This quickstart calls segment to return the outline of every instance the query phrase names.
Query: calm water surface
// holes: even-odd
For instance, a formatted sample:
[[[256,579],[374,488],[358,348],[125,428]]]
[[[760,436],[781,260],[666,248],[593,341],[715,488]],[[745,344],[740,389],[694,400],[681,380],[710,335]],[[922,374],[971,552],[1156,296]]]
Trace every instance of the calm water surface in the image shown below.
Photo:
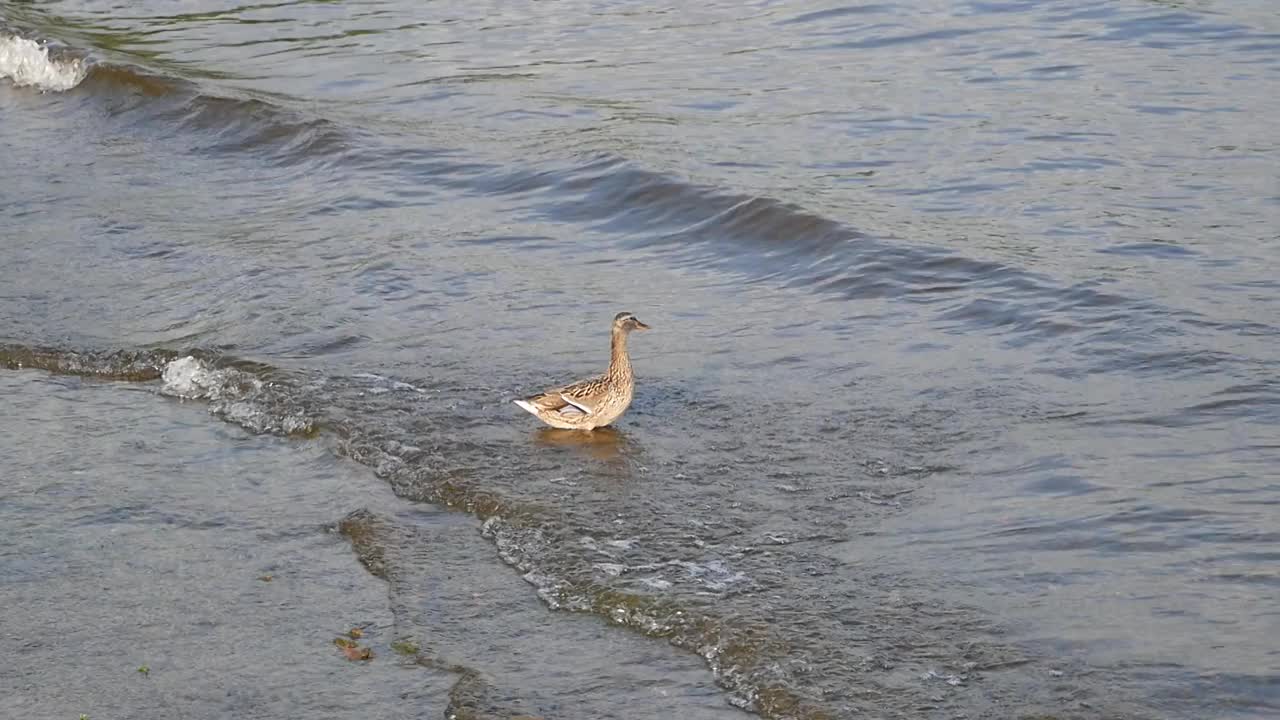
[[[556,717],[986,718],[1265,718],[1280,715],[1280,379],[1280,11],[1264,0],[700,4],[368,2],[0,3],[0,350],[6,483],[0,486],[0,529],[16,540],[0,558],[6,642],[41,671],[3,682],[41,718],[111,707],[107,712],[347,716],[310,690],[349,682],[375,716]],[[640,385],[633,408],[614,429],[585,438],[541,429],[510,398],[601,369],[609,317],[626,309],[655,327],[631,342]],[[273,672],[254,676],[197,652],[151,662],[148,691],[126,691],[146,653],[113,658],[107,613],[138,608],[185,642],[249,622]],[[374,661],[352,666],[332,649],[332,635],[356,620],[376,628]],[[211,676],[247,689],[224,707],[185,686]],[[294,568],[267,610],[253,603],[265,567]],[[133,572],[166,589],[141,604]],[[55,618],[74,619],[84,633],[60,639]],[[99,596],[63,591],[102,576]],[[400,657],[388,646],[412,637],[421,651]],[[290,708],[272,687],[316,700]],[[165,637],[142,635],[153,659]],[[102,692],[76,691],[96,672]]]

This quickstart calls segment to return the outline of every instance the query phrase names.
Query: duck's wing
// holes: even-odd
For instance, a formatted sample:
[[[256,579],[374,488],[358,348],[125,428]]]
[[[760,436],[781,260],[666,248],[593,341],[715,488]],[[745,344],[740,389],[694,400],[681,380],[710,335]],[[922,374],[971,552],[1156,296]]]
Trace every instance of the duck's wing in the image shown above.
[[[542,411],[579,411],[590,415],[599,400],[607,391],[607,382],[603,376],[598,376],[562,387],[550,389],[538,394],[525,398],[526,402]]]
[[[561,398],[565,400],[573,407],[585,414],[589,414],[593,411],[593,407],[584,403],[583,401],[577,401],[562,392]]]
[[[608,394],[610,387],[610,383],[606,376],[600,375],[559,389],[559,394],[568,402],[589,412]]]

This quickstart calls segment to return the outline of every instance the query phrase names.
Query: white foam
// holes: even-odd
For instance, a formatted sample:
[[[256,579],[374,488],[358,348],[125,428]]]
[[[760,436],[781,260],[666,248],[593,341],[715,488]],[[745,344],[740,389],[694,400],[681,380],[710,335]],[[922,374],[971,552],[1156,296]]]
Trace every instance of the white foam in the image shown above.
[[[64,91],[75,87],[87,76],[89,68],[83,60],[78,58],[51,58],[47,46],[33,40],[9,34],[0,34],[0,78],[7,78],[18,86],[31,86],[48,91]]]
[[[163,371],[162,378],[163,384],[162,393],[185,398],[204,398],[215,396],[226,380],[217,372],[209,369],[197,359],[190,355],[167,363]]]
[[[628,568],[624,565],[616,563],[595,563],[594,567],[598,569],[608,576],[615,577],[622,575]]]
[[[363,372],[354,374],[352,377],[375,381],[389,384],[391,389],[406,391],[412,391],[421,394],[428,392],[424,389],[405,382],[396,381],[384,376],[372,373]],[[371,391],[375,394],[380,394],[386,392],[387,388],[379,388]]]
[[[168,362],[163,371],[160,392],[166,395],[189,399],[200,399],[210,402],[210,412],[224,419],[256,432],[291,434],[312,432],[315,426],[313,420],[304,412],[290,405],[285,397],[275,392],[276,388],[273,383],[266,383],[244,372],[233,369],[215,369],[191,355]]]

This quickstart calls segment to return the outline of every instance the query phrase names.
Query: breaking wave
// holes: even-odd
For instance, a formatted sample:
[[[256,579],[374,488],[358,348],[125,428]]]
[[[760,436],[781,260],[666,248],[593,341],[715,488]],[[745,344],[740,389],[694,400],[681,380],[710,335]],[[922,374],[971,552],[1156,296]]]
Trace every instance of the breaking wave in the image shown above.
[[[61,92],[76,88],[89,74],[90,64],[87,60],[39,41],[0,31],[0,78],[8,79],[17,87],[33,87],[43,91]]]

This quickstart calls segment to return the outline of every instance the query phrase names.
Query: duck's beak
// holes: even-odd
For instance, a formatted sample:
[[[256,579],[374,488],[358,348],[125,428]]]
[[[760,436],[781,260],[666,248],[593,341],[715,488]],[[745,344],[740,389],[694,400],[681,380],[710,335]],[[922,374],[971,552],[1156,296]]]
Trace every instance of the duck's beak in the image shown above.
[[[642,330],[646,330],[650,329],[650,326],[636,319],[635,324],[636,329]]]

